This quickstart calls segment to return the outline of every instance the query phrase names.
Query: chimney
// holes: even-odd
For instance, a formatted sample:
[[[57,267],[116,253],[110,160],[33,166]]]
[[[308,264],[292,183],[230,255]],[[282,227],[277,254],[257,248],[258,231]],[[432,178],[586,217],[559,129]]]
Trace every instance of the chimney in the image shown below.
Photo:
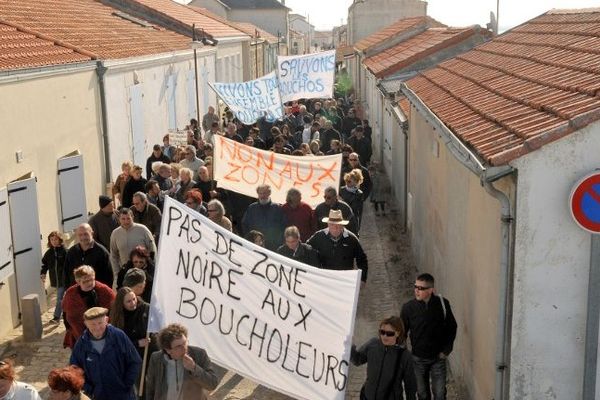
[[[285,0],[281,0],[281,4],[285,6],[286,6],[286,1]]]

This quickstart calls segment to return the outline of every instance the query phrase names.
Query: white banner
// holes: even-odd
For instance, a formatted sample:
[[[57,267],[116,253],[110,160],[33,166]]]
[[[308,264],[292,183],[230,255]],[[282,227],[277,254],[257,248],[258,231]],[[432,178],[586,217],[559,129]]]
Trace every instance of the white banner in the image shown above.
[[[277,79],[275,72],[272,72],[262,77],[251,81],[239,83],[210,83],[211,86],[222,100],[226,103],[234,114],[243,124],[250,125],[256,122],[259,118],[264,116],[268,122],[272,122],[283,118],[283,109]]]
[[[173,199],[167,198],[164,208],[158,261],[154,281],[150,314],[149,331],[155,332],[170,323],[178,322],[188,327],[190,344],[205,348],[214,362],[266,386],[299,399],[314,400],[342,400],[348,383],[348,368],[361,271],[329,271],[308,266],[264,249],[233,234]]]
[[[278,56],[278,71],[281,100],[285,103],[294,100],[305,98],[330,98],[333,96],[335,65],[335,50],[334,50],[298,56]]]
[[[314,208],[323,201],[324,189],[330,186],[339,187],[342,159],[342,154],[327,156],[295,156],[280,154],[255,148],[227,139],[222,136],[215,136],[214,141],[214,178],[220,187],[257,198],[256,187],[261,184],[270,184],[272,193],[271,198],[274,203],[285,204],[287,191],[294,186],[302,193],[302,200]]]

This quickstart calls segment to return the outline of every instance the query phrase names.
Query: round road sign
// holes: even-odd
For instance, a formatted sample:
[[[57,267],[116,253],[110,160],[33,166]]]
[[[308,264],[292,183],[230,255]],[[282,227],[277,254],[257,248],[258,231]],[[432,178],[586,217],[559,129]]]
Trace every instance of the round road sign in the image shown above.
[[[571,193],[569,203],[572,216],[578,225],[585,230],[595,234],[600,233],[600,170],[590,174],[581,179],[574,187]]]

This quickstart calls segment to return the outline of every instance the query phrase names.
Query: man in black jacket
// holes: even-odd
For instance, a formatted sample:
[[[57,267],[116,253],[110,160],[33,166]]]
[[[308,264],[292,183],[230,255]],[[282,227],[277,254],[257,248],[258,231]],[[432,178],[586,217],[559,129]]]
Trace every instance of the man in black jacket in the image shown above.
[[[150,180],[153,174],[152,164],[156,162],[161,162],[167,164],[171,162],[170,158],[163,154],[161,146],[156,143],[153,147],[153,152],[147,160],[146,165],[146,175],[147,175],[146,179]]]
[[[318,231],[306,242],[319,253],[319,263],[321,268],[333,270],[350,270],[354,269],[354,263],[356,259],[357,266],[362,272],[361,280],[363,284],[367,282],[368,262],[367,257],[357,237],[350,231],[344,227],[349,222],[343,218],[342,210],[331,210],[328,217],[323,218],[323,222],[327,224],[327,228]]]
[[[84,265],[89,265],[94,269],[96,280],[110,287],[113,287],[113,273],[110,261],[110,257],[106,248],[93,239],[93,230],[89,224],[83,223],[77,227],[75,231],[78,241],[78,243],[72,246],[67,252],[64,268],[64,278],[65,290],[75,283],[75,278],[72,272],[78,267]]]
[[[434,294],[434,279],[432,275],[425,273],[418,276],[414,285],[415,299],[407,302],[402,307],[401,316],[406,330],[409,334],[414,362],[414,366],[417,383],[418,400],[431,400],[429,377],[434,400],[446,400],[446,359],[452,351],[457,329],[457,325],[448,300]]]
[[[297,226],[290,226],[285,229],[284,234],[285,244],[281,245],[277,250],[278,253],[287,257],[308,265],[319,267],[319,260],[317,251],[313,249],[310,245],[301,242],[300,232]]]

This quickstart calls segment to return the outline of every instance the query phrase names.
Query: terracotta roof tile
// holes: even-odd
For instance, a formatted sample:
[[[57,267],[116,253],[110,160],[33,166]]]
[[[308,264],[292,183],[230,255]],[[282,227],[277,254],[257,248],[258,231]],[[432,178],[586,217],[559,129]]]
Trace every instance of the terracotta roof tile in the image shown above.
[[[425,57],[436,52],[454,45],[480,32],[487,32],[475,27],[469,28],[430,28],[405,40],[394,46],[378,53],[365,59],[363,63],[376,77],[380,78],[392,74]]]
[[[195,22],[197,30],[201,28],[206,32],[216,38],[248,36],[233,25],[234,24],[211,12],[204,8],[189,6],[185,6],[177,3],[172,0],[134,0],[148,5],[161,11],[191,27]]]
[[[230,21],[230,24],[234,25],[237,29],[253,37],[255,36],[256,31],[258,31],[259,37],[263,39],[272,44],[277,42],[277,37],[255,25],[251,23],[247,22],[236,22]]]
[[[345,46],[345,45],[336,48],[336,62],[342,62],[346,57],[350,57],[354,55],[354,50],[352,46]]]
[[[39,67],[51,65],[65,64],[79,62],[90,61],[92,57],[79,53],[72,49],[60,45],[54,42],[23,31],[15,27],[0,23],[0,70],[8,70]]]
[[[397,102],[398,106],[407,118],[411,117],[410,116],[410,104],[408,100],[409,99],[404,98]]]
[[[0,3],[0,20],[16,24],[43,35],[68,44],[83,51],[91,52],[102,58],[124,58],[170,52],[189,48],[189,38],[148,24],[138,19],[139,23],[126,19],[116,15],[117,11],[94,0],[3,0]]]
[[[430,17],[421,16],[423,17],[417,17],[401,19],[377,32],[361,40],[354,44],[354,48],[358,51],[363,52],[369,48],[381,44],[392,37],[411,31],[411,30],[420,28],[424,29],[430,27],[444,27],[446,26]]]
[[[486,162],[493,165],[501,165],[562,137],[600,118],[600,9],[562,12],[554,10],[536,18],[466,53],[444,62],[408,81],[407,86],[469,147]]]

